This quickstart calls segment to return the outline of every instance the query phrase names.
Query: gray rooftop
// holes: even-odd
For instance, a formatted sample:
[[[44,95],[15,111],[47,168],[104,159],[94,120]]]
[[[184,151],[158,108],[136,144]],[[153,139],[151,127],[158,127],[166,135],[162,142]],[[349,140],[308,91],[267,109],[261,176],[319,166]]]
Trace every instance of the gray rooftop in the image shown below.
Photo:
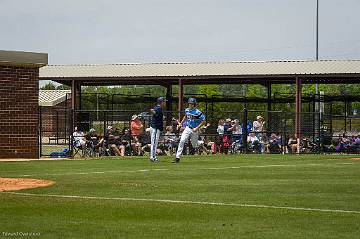
[[[250,75],[254,76],[259,75],[311,75],[344,74],[360,74],[360,60],[323,60],[319,61],[276,61],[254,62],[213,62],[191,63],[166,63],[144,64],[117,64],[95,65],[50,65],[40,68],[40,78],[74,78],[79,77],[83,78],[92,77],[96,78],[109,77],[175,77],[198,76],[246,76]]]
[[[83,85],[151,85],[155,84],[164,86],[177,84],[179,79],[183,79],[185,84],[236,84],[240,83],[249,84],[257,84],[276,83],[289,84],[293,83],[296,77],[301,77],[304,83],[360,83],[360,60],[322,60],[318,61],[267,61],[245,62],[211,62],[189,63],[163,63],[141,64],[115,64],[93,65],[50,65],[40,68],[40,80],[52,80],[69,85],[71,80],[79,81]]]
[[[27,52],[19,51],[8,51],[0,50],[0,64],[5,65],[3,64],[10,65],[18,65],[35,66],[40,67],[46,65],[48,62],[48,54],[44,53]]]
[[[70,99],[71,95],[71,91],[69,90],[39,90],[39,105],[42,106],[54,106],[65,101],[66,99]]]

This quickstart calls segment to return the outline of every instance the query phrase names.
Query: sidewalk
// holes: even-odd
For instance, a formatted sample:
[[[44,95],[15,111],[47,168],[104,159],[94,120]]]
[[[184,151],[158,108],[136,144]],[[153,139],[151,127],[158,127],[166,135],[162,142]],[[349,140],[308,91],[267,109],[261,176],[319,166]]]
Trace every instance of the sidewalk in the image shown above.
[[[4,159],[0,159],[0,162],[17,162],[34,161],[49,161],[64,160],[68,160],[68,158],[53,158],[41,157],[43,158],[35,159],[19,158],[12,158]]]

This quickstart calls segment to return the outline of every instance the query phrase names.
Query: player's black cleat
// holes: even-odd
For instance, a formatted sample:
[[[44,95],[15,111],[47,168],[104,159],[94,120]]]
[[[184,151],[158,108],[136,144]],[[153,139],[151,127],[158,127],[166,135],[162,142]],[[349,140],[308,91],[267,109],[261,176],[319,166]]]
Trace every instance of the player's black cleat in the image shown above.
[[[154,163],[158,163],[161,162],[157,159],[150,159],[150,162]]]
[[[179,163],[180,162],[180,158],[176,158],[172,160],[172,163]]]

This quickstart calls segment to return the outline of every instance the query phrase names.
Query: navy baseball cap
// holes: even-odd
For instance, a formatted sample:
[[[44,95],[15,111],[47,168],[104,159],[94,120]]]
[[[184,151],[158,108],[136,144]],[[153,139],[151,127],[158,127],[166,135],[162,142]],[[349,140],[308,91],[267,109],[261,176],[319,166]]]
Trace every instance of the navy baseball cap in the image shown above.
[[[188,103],[195,104],[196,104],[196,99],[194,98],[189,98],[188,101]]]
[[[165,97],[161,97],[157,98],[157,103],[160,103],[168,101]]]

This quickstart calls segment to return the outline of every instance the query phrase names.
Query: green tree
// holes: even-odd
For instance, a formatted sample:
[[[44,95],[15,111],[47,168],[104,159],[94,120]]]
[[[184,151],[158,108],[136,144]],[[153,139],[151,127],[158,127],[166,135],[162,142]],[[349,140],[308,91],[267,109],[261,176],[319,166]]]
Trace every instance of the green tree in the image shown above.
[[[51,81],[50,81],[42,87],[39,89],[44,90],[55,90],[56,89],[56,85]]]
[[[70,87],[66,85],[61,84],[57,86],[56,85],[56,90],[69,90],[70,88]]]

